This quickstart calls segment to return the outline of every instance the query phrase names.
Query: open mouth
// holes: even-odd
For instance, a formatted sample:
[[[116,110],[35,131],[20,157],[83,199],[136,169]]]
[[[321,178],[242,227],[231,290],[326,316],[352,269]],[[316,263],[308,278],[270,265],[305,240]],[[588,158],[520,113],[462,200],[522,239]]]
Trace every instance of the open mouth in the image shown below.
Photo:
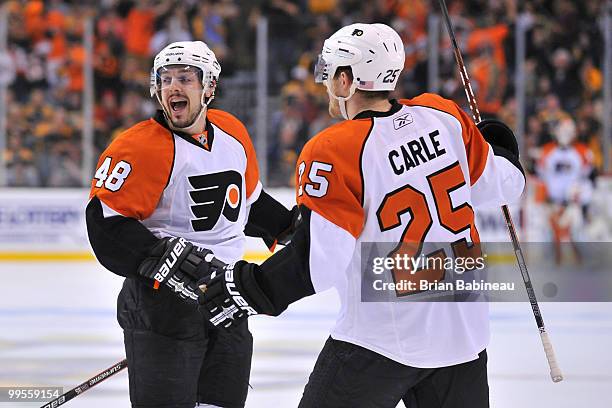
[[[170,107],[173,112],[179,112],[185,109],[187,105],[187,100],[183,99],[176,99],[169,101],[169,103]]]

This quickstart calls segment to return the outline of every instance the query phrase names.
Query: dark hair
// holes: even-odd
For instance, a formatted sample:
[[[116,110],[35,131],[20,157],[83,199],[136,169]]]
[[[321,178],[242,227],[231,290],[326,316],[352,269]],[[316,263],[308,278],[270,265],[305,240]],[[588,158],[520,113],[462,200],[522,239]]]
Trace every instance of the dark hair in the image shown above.
[[[360,93],[364,98],[369,99],[389,99],[390,91],[366,91],[358,89],[357,88],[356,93]],[[353,75],[352,70],[350,66],[342,66],[337,68],[333,78],[336,79],[340,76],[340,74],[344,72],[348,77],[349,81],[353,81],[354,76]]]

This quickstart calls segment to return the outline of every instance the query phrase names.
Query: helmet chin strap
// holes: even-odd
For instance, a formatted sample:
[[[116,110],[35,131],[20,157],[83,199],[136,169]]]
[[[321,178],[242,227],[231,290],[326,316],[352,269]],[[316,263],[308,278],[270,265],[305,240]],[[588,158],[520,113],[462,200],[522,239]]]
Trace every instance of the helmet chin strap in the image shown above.
[[[344,97],[340,97],[335,95],[331,87],[330,81],[329,80],[325,82],[329,95],[337,100],[338,100],[340,111],[342,117],[347,120],[349,119],[346,107],[346,101],[352,97],[355,93],[357,84],[354,81],[351,85],[348,96]]]

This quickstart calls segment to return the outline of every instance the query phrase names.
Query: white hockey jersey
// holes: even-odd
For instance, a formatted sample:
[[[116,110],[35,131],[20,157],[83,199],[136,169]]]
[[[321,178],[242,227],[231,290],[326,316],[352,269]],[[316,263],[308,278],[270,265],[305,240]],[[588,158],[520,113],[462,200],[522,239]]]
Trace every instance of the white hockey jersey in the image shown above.
[[[582,204],[587,204],[590,200],[592,193],[592,184],[588,177],[593,169],[593,155],[587,146],[581,143],[575,143],[566,147],[551,142],[542,147],[542,154],[538,162],[537,170],[540,177],[545,184],[549,200],[557,204],[576,201]]]
[[[101,202],[105,217],[119,215],[137,219],[157,237],[177,236],[212,250],[218,258],[226,262],[235,262],[243,256],[245,241],[244,228],[248,218],[248,207],[258,198],[262,188],[259,177],[255,151],[246,129],[240,121],[233,116],[220,110],[210,109],[207,113],[207,125],[204,133],[192,136],[174,134],[154,119],[141,122],[119,135],[101,155],[92,184],[90,197],[97,196]]]
[[[441,367],[471,361],[487,346],[489,340],[488,305],[484,303],[364,302],[361,297],[360,247],[363,242],[448,242],[467,249],[470,243],[480,241],[474,222],[473,206],[496,206],[515,200],[522,192],[525,182],[522,172],[506,158],[495,155],[471,119],[453,102],[432,94],[425,94],[410,100],[401,100],[388,113],[363,112],[354,119],[342,122],[323,131],[307,143],[298,159],[296,177],[297,201],[311,209],[309,266],[311,279],[316,293],[333,287],[339,292],[341,310],[331,334],[333,338],[362,346],[403,364],[418,367]]]

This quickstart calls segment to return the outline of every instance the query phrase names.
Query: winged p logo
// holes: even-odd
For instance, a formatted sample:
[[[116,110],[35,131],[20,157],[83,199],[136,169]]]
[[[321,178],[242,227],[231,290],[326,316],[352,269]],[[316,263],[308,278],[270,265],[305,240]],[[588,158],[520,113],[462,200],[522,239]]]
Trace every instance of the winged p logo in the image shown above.
[[[236,171],[232,170],[195,176],[189,176],[188,181],[193,190],[188,192],[194,204],[190,206],[191,211],[194,217],[191,221],[194,231],[205,231],[213,229],[222,214],[229,221],[236,222],[238,218],[242,196],[242,176]]]

